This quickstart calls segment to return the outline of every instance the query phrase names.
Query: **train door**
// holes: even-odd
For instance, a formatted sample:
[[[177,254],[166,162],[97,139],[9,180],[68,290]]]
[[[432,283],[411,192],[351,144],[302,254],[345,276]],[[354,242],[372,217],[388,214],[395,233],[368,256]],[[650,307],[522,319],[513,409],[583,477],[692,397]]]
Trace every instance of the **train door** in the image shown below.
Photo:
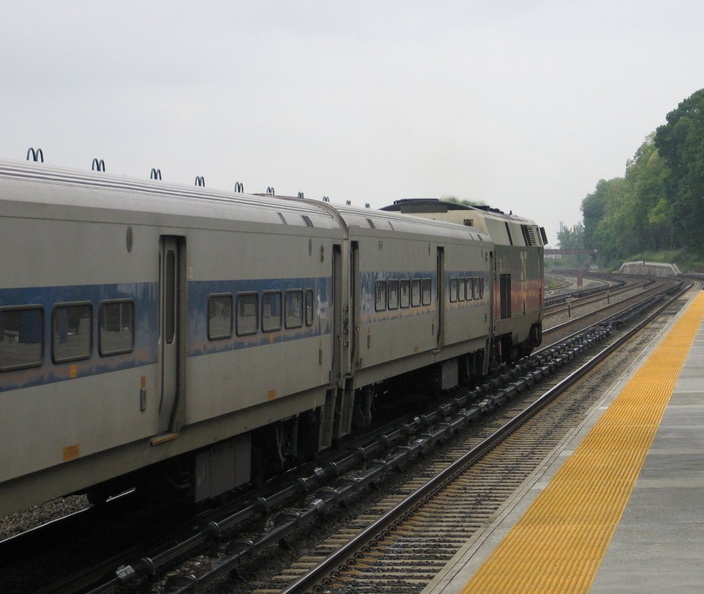
[[[349,357],[346,372],[351,375],[358,365],[359,355],[359,323],[361,303],[358,297],[361,293],[360,284],[361,284],[359,266],[359,243],[355,241],[351,243],[350,264],[349,295],[348,299],[349,313],[349,324],[348,333],[350,343],[348,349],[348,353]]]
[[[444,344],[445,302],[444,298],[445,292],[445,272],[444,251],[444,247],[438,247],[437,250],[437,326],[437,350],[441,349]]]
[[[489,333],[493,335],[496,331],[495,314],[497,306],[497,285],[498,285],[494,251],[489,251],[489,265],[490,275],[488,281],[488,287],[490,291],[489,298],[490,313],[489,311],[490,330]]]
[[[342,367],[341,362],[343,347],[347,340],[347,336],[348,328],[346,319],[343,320],[342,291],[341,283],[342,277],[342,263],[341,246],[334,245],[333,250],[332,291],[333,331],[333,353],[330,383],[337,386],[340,385]]]
[[[329,380],[329,387],[326,394],[326,402],[322,412],[323,416],[319,438],[319,449],[331,448],[334,438],[340,434],[340,424],[344,424],[344,419],[338,419],[338,411],[341,411],[339,416],[344,418],[345,408],[344,391],[341,387],[344,383],[342,377],[345,372],[343,361],[344,354],[348,338],[348,319],[343,312],[347,310],[343,304],[343,275],[342,246],[333,244],[332,277],[332,284],[329,304],[332,315],[332,357]]]
[[[359,340],[359,310],[361,306],[359,297],[360,293],[359,248],[358,242],[354,241],[350,245],[347,286],[343,288],[344,302],[340,302],[343,315],[343,331],[342,335],[343,359],[343,365],[341,383],[341,395],[337,425],[337,434],[339,438],[351,433],[356,390],[354,380],[354,372],[360,363],[358,348]]]
[[[184,330],[183,326],[185,319],[183,312],[185,305],[185,245],[182,238],[171,236],[162,236],[160,244],[159,300],[159,346],[161,385],[159,412],[159,432],[163,434],[169,433],[176,434],[181,424],[181,417],[183,376],[182,345]]]

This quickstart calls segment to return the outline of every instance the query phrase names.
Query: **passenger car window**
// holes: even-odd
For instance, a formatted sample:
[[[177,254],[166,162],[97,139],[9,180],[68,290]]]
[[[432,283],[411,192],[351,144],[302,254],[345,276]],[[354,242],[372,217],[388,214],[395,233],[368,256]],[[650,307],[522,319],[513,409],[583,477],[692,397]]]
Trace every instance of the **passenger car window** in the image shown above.
[[[421,302],[421,283],[420,279],[415,279],[411,281],[411,304],[414,308],[420,306]]]
[[[121,301],[119,302],[105,302],[100,305],[99,314],[99,351],[102,356],[132,352],[134,345],[135,326],[134,321],[134,303],[130,301]]]
[[[0,309],[0,372],[37,366],[41,365],[43,359],[44,327],[44,316],[42,307],[27,307],[23,308],[6,308]]]
[[[208,338],[211,340],[225,339],[232,336],[232,324],[233,320],[232,309],[233,299],[231,294],[224,295],[211,295],[208,300]]]
[[[400,281],[400,308],[408,308],[410,305],[410,281],[407,279]]]
[[[399,282],[393,280],[388,282],[388,309],[390,310],[397,309],[399,305]]]
[[[258,296],[255,292],[251,294],[239,294],[237,297],[237,306],[236,331],[238,336],[256,334],[258,326]]]
[[[432,279],[422,279],[422,305],[426,306],[431,304],[432,300]]]
[[[58,305],[53,312],[52,332],[53,360],[57,363],[90,358],[92,346],[91,338],[92,318],[92,306],[88,304],[72,304],[70,305]]]
[[[288,329],[301,327],[303,322],[303,294],[302,290],[292,290],[285,293],[285,327]]]
[[[306,290],[306,326],[312,326],[314,319],[314,295],[313,290]]]
[[[177,290],[176,281],[177,277],[176,266],[176,258],[174,250],[169,250],[166,255],[166,259],[164,275],[164,325],[165,323],[164,336],[167,344],[173,344],[176,337],[176,322]]]
[[[262,298],[262,328],[263,332],[271,332],[280,330],[282,326],[282,295],[279,290],[274,292],[264,292]]]
[[[387,288],[386,281],[377,281],[375,290],[376,294],[375,301],[375,307],[376,311],[385,311],[387,304],[386,298],[387,294]]]

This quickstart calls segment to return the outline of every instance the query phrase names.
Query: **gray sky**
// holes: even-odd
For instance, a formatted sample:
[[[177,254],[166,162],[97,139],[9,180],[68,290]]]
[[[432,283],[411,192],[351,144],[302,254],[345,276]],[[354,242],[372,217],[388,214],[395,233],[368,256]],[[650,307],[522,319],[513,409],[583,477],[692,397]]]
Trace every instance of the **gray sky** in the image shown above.
[[[88,170],[94,157],[105,159],[108,173],[146,178],[155,166],[168,181],[192,185],[197,174],[205,177],[207,187],[229,190],[240,180],[248,192],[262,192],[271,185],[279,195],[305,192],[305,197],[381,207],[399,198],[452,196],[479,201],[532,218],[545,227],[554,246],[559,222],[572,226],[581,220],[580,203],[600,180],[624,175],[626,162],[679,102],[704,86],[704,3],[700,0],[401,0],[309,1],[3,0],[0,24],[0,159],[23,160],[28,147],[42,147],[48,164]]]

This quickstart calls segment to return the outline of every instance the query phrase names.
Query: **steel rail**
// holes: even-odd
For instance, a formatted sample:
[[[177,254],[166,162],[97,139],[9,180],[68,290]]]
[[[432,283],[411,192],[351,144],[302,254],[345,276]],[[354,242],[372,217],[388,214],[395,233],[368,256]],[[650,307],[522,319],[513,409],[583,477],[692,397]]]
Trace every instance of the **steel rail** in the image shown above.
[[[455,477],[484,456],[529,419],[534,416],[631,338],[665,310],[673,302],[688,290],[688,285],[664,304],[593,357],[569,376],[548,391],[532,404],[479,444],[449,466],[391,510],[370,525],[366,529],[328,557],[324,562],[314,568],[283,590],[280,594],[299,594],[310,591],[327,575],[338,569],[346,569],[346,564],[355,564],[355,554],[367,547],[372,547],[388,533],[396,529],[413,510],[451,482]]]

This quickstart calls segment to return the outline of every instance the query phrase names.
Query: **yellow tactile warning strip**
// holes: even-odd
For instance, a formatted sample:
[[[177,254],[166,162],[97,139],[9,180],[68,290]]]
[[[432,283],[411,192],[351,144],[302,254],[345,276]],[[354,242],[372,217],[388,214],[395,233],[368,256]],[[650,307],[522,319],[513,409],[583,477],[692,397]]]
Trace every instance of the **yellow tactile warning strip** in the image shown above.
[[[463,594],[488,592],[505,594],[510,592],[569,593],[588,592],[624,510],[704,315],[704,294],[700,294],[629,381],[616,399],[516,525],[462,590]]]

